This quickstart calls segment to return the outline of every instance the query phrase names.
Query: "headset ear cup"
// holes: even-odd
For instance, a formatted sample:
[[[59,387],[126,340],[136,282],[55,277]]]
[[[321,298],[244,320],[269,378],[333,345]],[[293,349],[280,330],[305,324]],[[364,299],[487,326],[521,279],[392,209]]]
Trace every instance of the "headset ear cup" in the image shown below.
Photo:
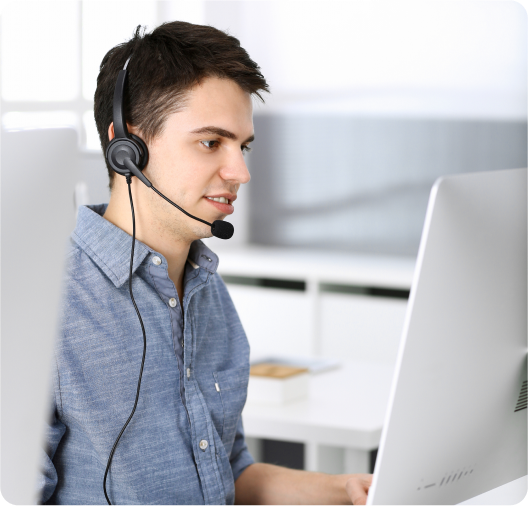
[[[138,166],[142,158],[139,144],[130,139],[125,139],[119,138],[117,139],[113,139],[109,144],[105,153],[106,159],[111,168],[117,173],[121,175],[129,175],[130,172],[123,163],[125,158],[129,158],[131,160]]]
[[[137,164],[140,169],[143,170],[146,166],[148,162],[149,156],[148,149],[146,145],[142,139],[137,136],[133,134],[129,134],[132,139],[139,145],[141,154],[141,159]]]

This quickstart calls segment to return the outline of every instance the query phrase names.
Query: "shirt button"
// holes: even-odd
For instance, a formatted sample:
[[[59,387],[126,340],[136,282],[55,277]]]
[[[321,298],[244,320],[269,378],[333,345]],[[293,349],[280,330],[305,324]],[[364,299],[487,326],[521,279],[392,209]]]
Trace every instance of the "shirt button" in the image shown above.
[[[206,450],[208,446],[208,442],[206,440],[202,440],[199,442],[199,446],[202,451],[204,451]]]
[[[152,259],[153,264],[158,266],[159,265],[163,262],[161,260],[158,256],[154,256]]]
[[[175,307],[177,303],[177,302],[175,298],[170,298],[169,300],[169,304],[171,307]]]

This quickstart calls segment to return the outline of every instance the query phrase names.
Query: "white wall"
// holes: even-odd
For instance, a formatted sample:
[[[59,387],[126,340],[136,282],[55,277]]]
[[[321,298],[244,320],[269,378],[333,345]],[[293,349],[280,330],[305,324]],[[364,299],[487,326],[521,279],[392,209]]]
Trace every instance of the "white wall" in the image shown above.
[[[306,1],[285,0],[279,1],[220,1],[206,2],[206,21],[237,36],[254,60],[258,62],[273,91],[269,101],[271,106],[280,108],[301,101],[303,107],[342,110],[344,102],[348,111],[460,117],[526,117],[526,12],[519,3],[507,1],[444,1],[342,0]]]

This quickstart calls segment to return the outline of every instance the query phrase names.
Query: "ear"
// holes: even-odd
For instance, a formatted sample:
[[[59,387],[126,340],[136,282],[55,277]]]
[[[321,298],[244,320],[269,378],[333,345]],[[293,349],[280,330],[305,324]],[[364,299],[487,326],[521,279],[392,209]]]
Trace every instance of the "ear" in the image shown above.
[[[108,131],[108,135],[109,141],[113,140],[115,136],[113,121],[109,126]],[[127,129],[129,133],[135,133],[135,129],[130,125],[127,122]]]

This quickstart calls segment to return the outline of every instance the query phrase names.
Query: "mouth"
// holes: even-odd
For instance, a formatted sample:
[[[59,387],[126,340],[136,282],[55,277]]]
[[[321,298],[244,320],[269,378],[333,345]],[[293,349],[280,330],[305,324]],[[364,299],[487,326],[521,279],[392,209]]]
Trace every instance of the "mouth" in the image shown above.
[[[223,214],[232,214],[234,211],[233,203],[237,196],[232,194],[224,194],[220,195],[206,196],[204,198],[218,210]]]

